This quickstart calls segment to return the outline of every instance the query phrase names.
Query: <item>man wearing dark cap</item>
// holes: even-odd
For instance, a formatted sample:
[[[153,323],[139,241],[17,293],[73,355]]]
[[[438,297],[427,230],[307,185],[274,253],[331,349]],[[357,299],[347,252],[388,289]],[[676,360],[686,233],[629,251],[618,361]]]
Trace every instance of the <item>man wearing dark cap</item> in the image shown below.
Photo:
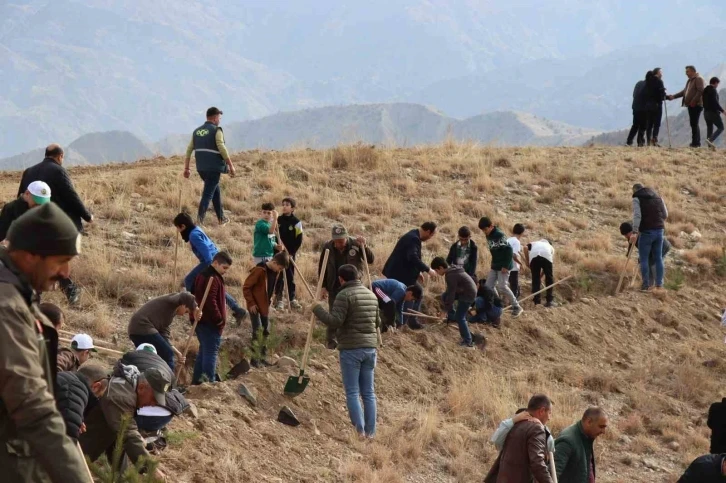
[[[0,464],[4,481],[89,482],[85,465],[81,454],[67,435],[65,426],[54,400],[55,362],[58,334],[37,305],[37,292],[48,290],[60,277],[69,277],[70,261],[80,252],[80,236],[72,220],[54,203],[47,203],[24,214],[11,225],[7,238],[9,248],[0,250],[0,361]]]
[[[338,269],[344,265],[354,265],[360,274],[364,270],[364,251],[369,265],[374,262],[374,253],[367,247],[365,238],[359,235],[355,238],[349,236],[347,229],[342,225],[337,224],[332,227],[332,235],[331,240],[325,243],[322,248],[319,260],[318,273],[322,273],[325,250],[330,250],[329,254],[322,291],[323,295],[328,297],[329,309],[332,309],[336,296],[342,287],[338,275]],[[334,350],[337,345],[335,338],[335,330],[328,328],[327,333],[327,347]]]
[[[82,219],[89,223],[93,223],[93,216],[88,210],[77,193],[67,171],[63,166],[64,152],[58,144],[50,144],[45,151],[45,157],[43,161],[24,170],[17,195],[20,196],[28,190],[30,185],[35,181],[41,181],[47,184],[51,192],[51,201],[57,204],[73,222],[79,232],[83,231]],[[68,278],[63,278],[58,281],[70,304],[75,305],[80,299],[80,289]]]
[[[111,456],[119,431],[124,430],[123,449],[134,465],[140,457],[151,458],[134,418],[137,409],[149,406],[166,406],[165,395],[171,385],[170,374],[155,367],[147,368],[143,373],[135,366],[118,364],[109,382],[107,390],[95,408],[89,412],[85,420],[86,432],[80,435],[79,441],[85,453],[93,462],[105,453],[109,456],[109,461],[113,461]],[[163,480],[165,477],[161,469],[156,469],[156,478]]]
[[[197,224],[203,225],[205,216],[210,202],[212,203],[220,225],[226,225],[230,220],[225,217],[222,205],[220,183],[220,176],[224,173],[229,173],[231,177],[235,177],[235,170],[225,144],[223,130],[219,125],[223,112],[215,107],[210,107],[207,111],[206,116],[207,120],[203,125],[194,130],[186,152],[184,172],[184,177],[189,179],[191,155],[194,151],[197,172],[204,183],[201,199],[199,204]]]
[[[630,236],[630,243],[635,244],[637,240],[642,284],[641,291],[649,291],[654,284],[657,289],[662,289],[664,277],[663,252],[663,247],[665,224],[668,214],[666,206],[661,197],[652,189],[637,183],[633,185],[632,203],[633,207],[633,215],[632,232]],[[651,253],[653,253],[653,264],[655,265],[656,279],[652,280],[650,276],[650,269]]]

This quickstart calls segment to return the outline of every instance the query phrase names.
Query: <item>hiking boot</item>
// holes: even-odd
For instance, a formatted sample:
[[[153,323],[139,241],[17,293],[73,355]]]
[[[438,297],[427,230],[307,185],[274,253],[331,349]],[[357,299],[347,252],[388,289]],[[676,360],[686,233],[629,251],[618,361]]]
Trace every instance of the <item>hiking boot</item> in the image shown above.
[[[228,217],[224,217],[220,219],[219,220],[219,225],[222,226],[227,225],[229,222],[230,224],[230,219]]]
[[[234,323],[235,327],[239,327],[247,316],[248,313],[246,309],[245,309],[241,307],[234,314]]]
[[[547,308],[551,308],[556,307],[558,306],[557,302],[553,301],[547,301],[544,306]]]
[[[417,320],[413,319],[414,320],[410,320],[407,324],[410,329],[414,330],[418,330],[423,329],[423,325],[418,322]]]
[[[716,150],[716,146],[715,145],[711,140],[707,139],[706,138],[706,143],[711,150],[714,151]]]
[[[78,305],[80,301],[81,289],[74,285],[64,291],[69,305],[74,306]]]
[[[475,348],[475,345],[473,341],[471,342],[466,342],[462,340],[462,341],[459,342],[459,346],[465,348]]]
[[[518,318],[524,311],[521,307],[516,307],[512,309],[512,317],[514,318]]]
[[[650,286],[642,285],[640,289],[640,291],[646,293],[644,292],[648,292],[652,289],[651,288]]]
[[[303,308],[302,306],[297,300],[293,299],[290,302],[291,309],[292,308],[297,310],[301,310]]]
[[[283,310],[284,308],[284,304],[283,300],[278,300],[274,308],[279,311]]]

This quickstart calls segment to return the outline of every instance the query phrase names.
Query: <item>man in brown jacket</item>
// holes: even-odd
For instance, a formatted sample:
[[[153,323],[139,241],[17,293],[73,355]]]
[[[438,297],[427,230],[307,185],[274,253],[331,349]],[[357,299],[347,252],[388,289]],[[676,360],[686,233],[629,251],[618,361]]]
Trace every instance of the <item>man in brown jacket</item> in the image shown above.
[[[93,344],[92,338],[86,334],[76,334],[71,341],[71,348],[62,348],[58,350],[57,359],[57,372],[76,372],[82,364],[89,360],[91,356],[91,352],[97,352]]]
[[[685,70],[688,80],[684,89],[673,95],[666,96],[666,99],[671,100],[679,98],[683,98],[682,105],[688,108],[689,119],[692,132],[692,140],[690,147],[696,148],[701,146],[699,122],[701,114],[703,110],[703,94],[705,87],[705,81],[696,70],[695,66],[687,66]]]
[[[70,274],[69,262],[80,252],[80,237],[73,223],[63,211],[51,202],[26,213],[13,222],[8,234],[9,249],[0,249],[0,371],[0,467],[3,481],[16,482],[90,483],[82,455],[67,435],[63,419],[56,407],[53,395],[58,334],[36,304],[38,292],[50,290],[55,281]]]
[[[529,400],[527,411],[533,418],[516,423],[507,436],[503,447],[494,464],[485,479],[485,483],[553,483],[545,459],[547,434],[544,426],[550,418],[552,410],[552,403],[548,397],[538,393]]]

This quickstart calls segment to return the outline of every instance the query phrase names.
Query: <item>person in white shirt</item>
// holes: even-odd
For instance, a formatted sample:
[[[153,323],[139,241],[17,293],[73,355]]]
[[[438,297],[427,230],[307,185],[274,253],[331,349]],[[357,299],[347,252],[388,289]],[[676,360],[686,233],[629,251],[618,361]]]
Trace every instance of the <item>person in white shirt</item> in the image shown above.
[[[544,239],[527,244],[529,266],[532,274],[532,293],[539,292],[541,285],[541,279],[543,273],[544,275],[546,286],[551,286],[554,282],[553,268],[554,256],[554,249],[548,240]],[[553,295],[553,289],[549,288],[546,293],[546,300],[545,307],[556,307]],[[536,306],[541,303],[541,297],[539,294],[534,297],[534,302]]]
[[[506,419],[502,421],[497,429],[493,434],[490,440],[498,451],[501,451],[504,445],[507,436],[516,423],[534,418],[527,412],[526,408],[518,409],[513,418]],[[547,437],[547,453],[554,453],[555,449],[555,443],[553,438],[549,429],[545,426]]]
[[[522,257],[520,253],[522,249],[521,242],[521,238],[525,230],[524,224],[516,223],[513,228],[513,236],[507,239],[507,243],[512,247],[514,264],[514,268],[511,269],[509,275],[509,281],[510,287],[515,297],[519,298],[520,294],[519,279],[519,275],[522,264]]]

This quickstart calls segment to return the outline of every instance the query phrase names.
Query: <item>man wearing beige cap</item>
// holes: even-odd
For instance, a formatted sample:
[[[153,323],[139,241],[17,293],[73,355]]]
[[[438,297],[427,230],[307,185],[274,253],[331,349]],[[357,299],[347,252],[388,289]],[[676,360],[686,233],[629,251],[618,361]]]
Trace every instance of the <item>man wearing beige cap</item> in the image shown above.
[[[336,297],[341,288],[337,270],[344,265],[354,265],[360,274],[362,274],[364,261],[363,249],[369,265],[374,262],[374,255],[366,243],[366,239],[360,235],[354,238],[349,235],[345,226],[337,224],[332,227],[331,240],[323,245],[319,260],[318,273],[322,273],[325,250],[330,250],[322,291],[323,295],[328,297],[328,303],[331,310]],[[327,347],[334,350],[338,346],[335,337],[335,330],[327,329]]]
[[[66,433],[65,425],[54,401],[55,360],[58,335],[53,326],[41,312],[37,304],[37,292],[49,290],[59,277],[69,277],[70,261],[80,252],[80,239],[78,231],[67,215],[53,203],[47,203],[29,211],[14,221],[7,235],[8,249],[0,249],[0,368],[0,465],[3,481],[48,481],[68,483],[89,483],[88,473],[81,454]]]
[[[34,181],[29,185],[27,190],[17,198],[10,202],[5,204],[0,212],[0,241],[5,241],[6,236],[11,224],[14,221],[30,209],[49,202],[51,198],[51,191],[48,185],[41,181]]]

